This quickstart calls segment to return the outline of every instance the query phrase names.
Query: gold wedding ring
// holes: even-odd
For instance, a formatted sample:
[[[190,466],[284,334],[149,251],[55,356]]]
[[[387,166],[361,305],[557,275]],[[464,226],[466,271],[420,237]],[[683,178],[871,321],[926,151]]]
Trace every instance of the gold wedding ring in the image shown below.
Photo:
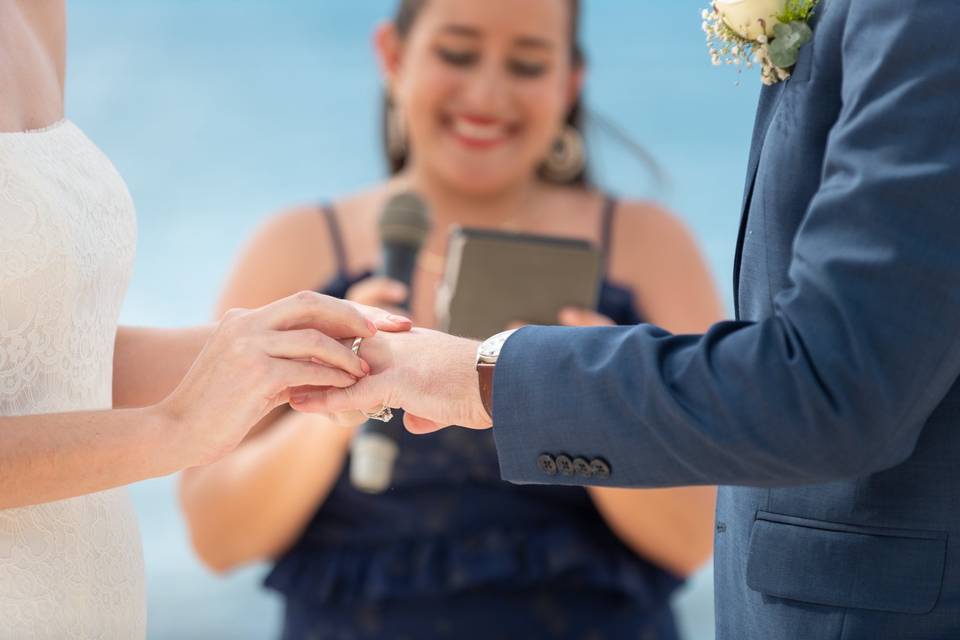
[[[375,420],[383,422],[390,422],[393,418],[393,414],[391,408],[383,404],[382,403],[379,409],[371,413],[364,411],[360,411],[364,416],[371,420]],[[359,358],[359,351],[364,337],[357,337],[354,341],[351,350]]]

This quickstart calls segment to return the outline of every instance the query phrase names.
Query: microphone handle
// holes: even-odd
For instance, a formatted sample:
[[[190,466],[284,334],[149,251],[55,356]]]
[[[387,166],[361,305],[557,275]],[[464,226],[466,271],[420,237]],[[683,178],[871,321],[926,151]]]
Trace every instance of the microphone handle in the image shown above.
[[[383,261],[381,266],[376,274],[404,283],[410,290],[413,280],[413,276],[417,261],[418,249],[410,246],[394,244],[387,244],[383,246],[382,257]],[[402,310],[409,311],[410,302],[409,298],[399,305]]]
[[[392,420],[387,423],[381,421],[369,420],[361,426],[351,442],[350,476],[352,485],[357,489],[369,493],[381,493],[387,490],[391,484],[394,464],[399,451],[399,443],[403,428],[403,412],[397,409]],[[383,247],[383,263],[376,273],[406,284],[409,290],[412,282],[418,252],[415,248],[403,245],[392,245],[388,244]],[[409,298],[399,305],[402,310],[409,311],[410,302]]]

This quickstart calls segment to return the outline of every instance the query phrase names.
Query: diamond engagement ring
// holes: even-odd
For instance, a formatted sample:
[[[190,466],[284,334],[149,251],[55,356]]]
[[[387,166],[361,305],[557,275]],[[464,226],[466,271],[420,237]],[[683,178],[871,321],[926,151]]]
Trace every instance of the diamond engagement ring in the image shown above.
[[[391,408],[381,404],[379,409],[371,413],[364,411],[360,411],[364,416],[371,420],[375,420],[383,422],[390,422],[393,418],[393,414]],[[354,341],[351,349],[354,354],[359,357],[359,351],[364,337],[357,337]]]

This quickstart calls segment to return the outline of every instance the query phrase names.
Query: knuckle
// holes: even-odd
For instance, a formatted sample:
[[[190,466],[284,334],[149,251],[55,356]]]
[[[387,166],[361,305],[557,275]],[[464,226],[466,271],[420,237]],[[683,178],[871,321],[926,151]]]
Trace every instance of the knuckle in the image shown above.
[[[247,309],[230,309],[223,317],[220,323],[219,331],[231,340],[247,333],[250,323],[250,316],[251,312]]]
[[[316,292],[308,290],[302,290],[293,295],[293,299],[300,304],[309,305],[316,305],[322,296]]]
[[[220,323],[220,329],[229,332],[233,332],[238,330],[238,326],[242,325],[244,320],[248,314],[248,310],[240,308],[231,308],[223,314]]]
[[[243,318],[249,314],[249,310],[245,308],[234,307],[228,310],[224,315],[224,321],[229,322],[235,322]]]

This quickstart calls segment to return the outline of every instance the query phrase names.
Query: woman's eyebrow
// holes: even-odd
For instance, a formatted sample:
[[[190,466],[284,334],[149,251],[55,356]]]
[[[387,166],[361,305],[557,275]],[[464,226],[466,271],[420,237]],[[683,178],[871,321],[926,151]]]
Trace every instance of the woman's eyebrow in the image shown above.
[[[515,39],[514,44],[519,47],[524,48],[549,50],[554,48],[553,42],[545,38],[534,36],[520,36]],[[441,30],[445,33],[462,37],[479,38],[483,35],[480,30],[474,27],[461,24],[451,23],[442,26]]]
[[[532,36],[522,36],[515,39],[515,45],[524,48],[543,49],[548,50],[554,48],[554,43],[548,39]]]
[[[475,38],[479,38],[481,34],[478,29],[469,26],[452,23],[451,24],[447,24],[442,27],[442,31],[449,34]]]

